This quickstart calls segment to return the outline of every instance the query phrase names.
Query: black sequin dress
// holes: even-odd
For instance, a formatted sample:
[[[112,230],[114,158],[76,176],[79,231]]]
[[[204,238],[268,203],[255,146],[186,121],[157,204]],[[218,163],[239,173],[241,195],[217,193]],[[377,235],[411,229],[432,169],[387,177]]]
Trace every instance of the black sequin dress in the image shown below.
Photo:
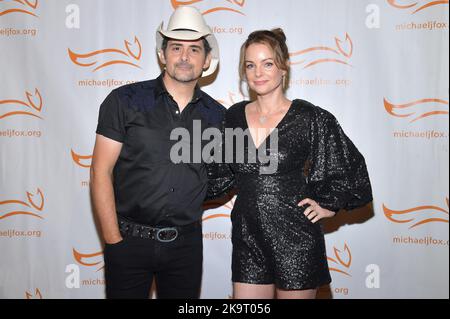
[[[233,163],[216,167],[209,172],[210,177],[209,198],[217,197],[235,186],[237,191],[237,196],[231,216],[232,222],[232,282],[255,284],[275,284],[279,289],[292,290],[312,289],[331,282],[328,266],[323,231],[320,223],[312,223],[303,213],[306,208],[297,205],[303,198],[310,198],[318,202],[321,207],[335,211],[363,206],[372,200],[371,186],[364,158],[344,132],[333,115],[327,111],[302,100],[294,100],[290,108],[277,127],[278,139],[278,149],[274,150],[270,143],[275,137],[273,131],[255,152],[264,152],[267,156],[272,149],[271,160],[278,159],[277,172],[269,174],[261,174],[261,168],[268,165],[260,161],[250,162],[251,157],[247,156],[249,148],[257,149],[250,135],[246,138],[244,160],[240,163],[239,156],[242,150],[233,149]],[[245,108],[249,101],[236,104],[228,109],[224,124],[226,128],[247,130],[248,126],[245,114]]]

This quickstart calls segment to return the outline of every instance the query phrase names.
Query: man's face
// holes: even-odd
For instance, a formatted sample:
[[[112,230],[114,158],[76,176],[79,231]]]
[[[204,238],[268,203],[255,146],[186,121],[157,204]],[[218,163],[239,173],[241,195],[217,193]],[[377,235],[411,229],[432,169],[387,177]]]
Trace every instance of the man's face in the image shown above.
[[[203,70],[209,67],[211,60],[211,55],[206,56],[203,41],[202,39],[194,41],[174,40],[170,38],[165,52],[161,52],[160,55],[161,62],[166,66],[166,74],[176,81],[185,83],[195,81],[201,77]]]

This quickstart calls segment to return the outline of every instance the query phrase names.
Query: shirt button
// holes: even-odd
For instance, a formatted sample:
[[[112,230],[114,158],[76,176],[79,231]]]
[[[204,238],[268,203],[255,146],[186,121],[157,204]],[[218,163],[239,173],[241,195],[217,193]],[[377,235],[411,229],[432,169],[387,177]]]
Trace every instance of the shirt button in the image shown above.
[[[179,114],[179,111],[174,112],[177,114]]]
[[[173,192],[176,190],[173,188],[171,188],[170,191]]]

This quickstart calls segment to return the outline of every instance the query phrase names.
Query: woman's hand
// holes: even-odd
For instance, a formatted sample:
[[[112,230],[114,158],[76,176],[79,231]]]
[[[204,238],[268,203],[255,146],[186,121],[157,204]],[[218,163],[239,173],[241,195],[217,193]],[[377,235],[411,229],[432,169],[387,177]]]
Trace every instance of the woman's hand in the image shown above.
[[[304,215],[313,223],[315,223],[320,220],[324,218],[329,218],[334,217],[336,213],[332,211],[322,208],[318,203],[311,199],[307,198],[298,203],[298,206],[304,206],[305,204],[309,204],[309,205],[304,212]]]

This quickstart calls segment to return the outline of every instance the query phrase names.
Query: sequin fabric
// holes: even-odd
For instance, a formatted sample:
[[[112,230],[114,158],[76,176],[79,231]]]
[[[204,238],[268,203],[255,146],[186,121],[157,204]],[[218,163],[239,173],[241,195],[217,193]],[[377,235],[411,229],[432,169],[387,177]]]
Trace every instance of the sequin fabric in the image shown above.
[[[209,197],[218,196],[233,187],[237,189],[237,196],[231,216],[232,224],[232,282],[256,284],[275,284],[279,289],[294,290],[312,289],[331,282],[327,261],[324,236],[320,222],[313,224],[303,213],[306,208],[297,205],[303,198],[310,198],[318,202],[322,207],[335,211],[363,206],[372,200],[372,191],[364,158],[344,132],[334,116],[327,111],[304,100],[294,100],[290,108],[277,127],[278,139],[278,147],[275,153],[270,144],[274,134],[270,134],[256,151],[268,153],[272,150],[271,158],[278,158],[278,167],[276,172],[268,175],[259,173],[263,162],[249,163],[246,155],[242,164],[236,160],[241,150],[233,149],[233,163],[217,167],[209,174],[218,177],[210,180]],[[248,126],[245,116],[245,107],[250,102],[246,101],[234,105],[226,112],[225,127],[246,130]],[[246,141],[244,152],[248,152],[249,145],[255,147],[250,136]]]

